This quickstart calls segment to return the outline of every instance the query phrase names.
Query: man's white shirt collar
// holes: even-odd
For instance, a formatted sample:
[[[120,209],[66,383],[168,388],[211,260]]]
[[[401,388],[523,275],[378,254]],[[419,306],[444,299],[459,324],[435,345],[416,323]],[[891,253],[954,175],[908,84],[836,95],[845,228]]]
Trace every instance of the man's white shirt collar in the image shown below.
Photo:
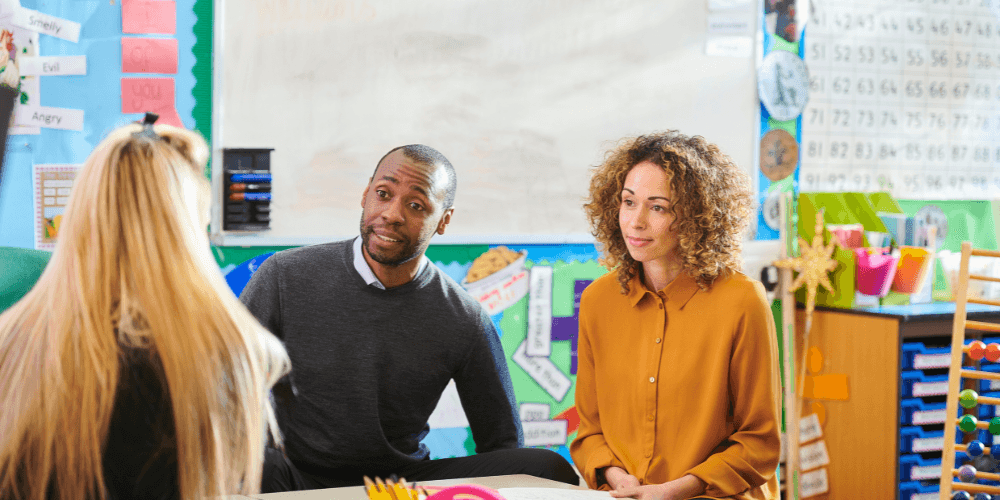
[[[353,246],[353,260],[354,266],[359,275],[363,278],[368,285],[376,287],[385,291],[385,287],[376,276],[365,259],[362,250],[362,238],[359,236],[355,238]],[[424,254],[420,256],[421,261],[417,271],[417,275],[423,272],[429,261]]]

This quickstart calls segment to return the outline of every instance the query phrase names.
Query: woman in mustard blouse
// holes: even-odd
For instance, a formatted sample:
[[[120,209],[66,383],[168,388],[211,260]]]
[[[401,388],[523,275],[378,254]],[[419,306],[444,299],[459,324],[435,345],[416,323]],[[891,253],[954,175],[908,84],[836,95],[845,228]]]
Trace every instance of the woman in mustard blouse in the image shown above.
[[[586,211],[610,272],[590,285],[581,298],[576,406],[581,420],[578,435],[571,445],[572,458],[592,489],[612,489],[612,496],[651,499],[721,498],[745,500],[778,499],[780,393],[775,326],[762,284],[739,272],[741,244],[752,212],[749,178],[729,157],[703,139],[670,131],[623,141],[594,172]]]

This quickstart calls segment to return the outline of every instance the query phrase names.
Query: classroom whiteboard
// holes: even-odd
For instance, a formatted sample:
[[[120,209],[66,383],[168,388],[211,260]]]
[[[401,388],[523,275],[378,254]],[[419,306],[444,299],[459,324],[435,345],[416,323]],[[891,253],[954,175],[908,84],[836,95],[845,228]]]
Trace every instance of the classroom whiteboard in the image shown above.
[[[438,149],[454,164],[458,177],[456,212],[445,236],[435,238],[435,243],[548,242],[591,241],[582,206],[589,184],[590,170],[617,139],[667,128],[704,136],[717,144],[750,172],[753,168],[758,107],[753,57],[706,56],[708,1],[618,0],[216,0],[213,132],[214,165],[221,165],[221,148],[272,148],[273,192],[271,230],[259,233],[224,233],[220,229],[221,168],[213,168],[216,199],[212,233],[216,244],[303,244],[357,235],[363,190],[378,160],[393,147],[420,142]],[[744,13],[754,30],[755,13],[748,5]]]

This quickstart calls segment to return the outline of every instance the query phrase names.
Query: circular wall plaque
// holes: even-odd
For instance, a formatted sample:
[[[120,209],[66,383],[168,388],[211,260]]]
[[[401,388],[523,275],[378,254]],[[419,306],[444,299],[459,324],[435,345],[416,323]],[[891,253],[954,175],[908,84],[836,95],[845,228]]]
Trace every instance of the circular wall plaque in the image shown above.
[[[783,191],[779,190],[775,190],[766,197],[762,207],[762,213],[765,224],[771,229],[776,231],[780,231],[780,208],[781,198]]]
[[[773,182],[780,181],[793,173],[798,163],[798,144],[794,137],[783,129],[775,129],[766,133],[760,143],[760,168],[763,174]]]
[[[775,120],[782,121],[792,120],[799,116],[806,105],[809,97],[809,75],[805,62],[795,54],[784,50],[774,50],[765,57],[758,71],[758,90],[760,99],[769,113]]]

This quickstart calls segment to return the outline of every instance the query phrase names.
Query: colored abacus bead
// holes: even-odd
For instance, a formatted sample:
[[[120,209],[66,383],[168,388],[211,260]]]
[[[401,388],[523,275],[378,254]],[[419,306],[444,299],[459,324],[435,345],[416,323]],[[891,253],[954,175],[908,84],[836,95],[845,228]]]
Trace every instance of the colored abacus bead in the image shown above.
[[[958,426],[961,430],[966,433],[975,431],[977,427],[977,420],[975,416],[971,415],[964,415],[960,418]],[[1000,421],[1000,420],[1000,419],[994,419]]]
[[[978,393],[971,389],[965,389],[960,392],[959,397],[959,402],[962,407],[968,409],[975,407],[977,405],[978,397]]]
[[[972,500],[971,496],[968,492],[964,491],[957,491],[952,494],[951,500]]]
[[[993,497],[989,494],[980,492],[981,493],[976,493],[974,497],[974,500],[992,500]]]
[[[960,481],[965,482],[974,482],[977,470],[972,466],[967,464],[961,466],[958,470],[958,477]]]
[[[976,458],[982,456],[984,452],[984,444],[978,440],[974,440],[967,444],[966,450],[966,454],[971,458]]]
[[[986,347],[984,343],[980,341],[976,340],[969,344],[969,350],[968,354],[972,359],[977,361],[982,359],[984,356]]]
[[[990,451],[990,455],[995,458],[1000,457],[1000,443],[996,443],[991,446]]]
[[[997,362],[1000,358],[1000,344],[995,343],[991,343],[986,346],[984,356],[988,361],[993,362]]]
[[[1000,435],[1000,417],[994,417],[989,421],[988,431],[993,435]]]

